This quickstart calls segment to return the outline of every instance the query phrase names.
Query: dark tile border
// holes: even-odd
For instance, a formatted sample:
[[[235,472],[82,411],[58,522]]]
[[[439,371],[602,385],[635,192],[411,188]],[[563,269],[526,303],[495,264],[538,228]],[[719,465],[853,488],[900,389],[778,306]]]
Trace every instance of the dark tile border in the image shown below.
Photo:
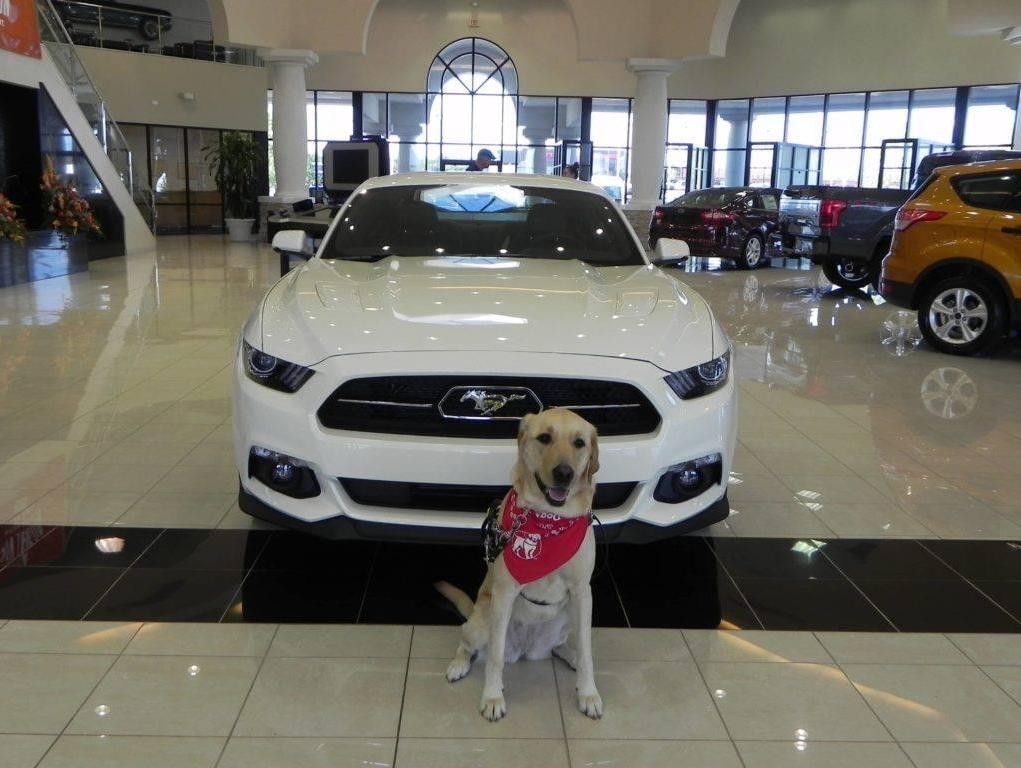
[[[0,619],[90,619],[148,621],[456,624],[463,620],[431,586],[438,578],[450,581],[472,595],[484,577],[480,550],[462,546],[326,541],[295,532],[40,526],[0,526]],[[649,544],[600,547],[593,585],[596,626],[635,627],[960,632],[1021,632],[1021,543],[1000,541],[720,538],[690,536]]]

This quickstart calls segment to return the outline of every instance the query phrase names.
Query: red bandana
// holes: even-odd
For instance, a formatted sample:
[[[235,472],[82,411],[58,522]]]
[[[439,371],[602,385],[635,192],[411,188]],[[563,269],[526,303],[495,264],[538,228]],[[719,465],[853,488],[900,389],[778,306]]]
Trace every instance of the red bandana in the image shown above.
[[[500,521],[500,530],[512,533],[503,550],[504,561],[512,577],[520,584],[528,584],[549,575],[569,561],[579,549],[587,532],[591,519],[589,515],[572,518],[565,518],[552,513],[540,512],[518,505],[517,493],[511,488],[504,500]]]

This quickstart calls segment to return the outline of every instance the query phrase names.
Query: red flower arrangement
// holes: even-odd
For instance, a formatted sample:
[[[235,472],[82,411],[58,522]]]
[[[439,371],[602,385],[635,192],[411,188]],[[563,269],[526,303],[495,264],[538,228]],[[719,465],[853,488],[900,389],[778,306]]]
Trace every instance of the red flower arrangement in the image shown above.
[[[4,195],[0,193],[0,240],[8,239],[18,243],[24,242],[27,232],[24,222],[17,215],[17,207]]]
[[[72,185],[61,181],[54,168],[52,158],[47,158],[40,187],[44,193],[45,198],[44,209],[48,215],[52,228],[63,236],[71,236],[81,233],[92,233],[101,237],[102,232],[89,203],[78,192]]]

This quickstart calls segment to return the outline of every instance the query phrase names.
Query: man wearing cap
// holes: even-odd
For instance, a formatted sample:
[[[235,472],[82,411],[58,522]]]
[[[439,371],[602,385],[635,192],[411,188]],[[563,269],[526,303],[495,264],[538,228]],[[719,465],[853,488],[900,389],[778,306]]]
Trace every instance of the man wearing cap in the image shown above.
[[[483,148],[478,153],[475,161],[470,162],[465,169],[469,172],[477,172],[486,170],[496,158],[489,149]]]

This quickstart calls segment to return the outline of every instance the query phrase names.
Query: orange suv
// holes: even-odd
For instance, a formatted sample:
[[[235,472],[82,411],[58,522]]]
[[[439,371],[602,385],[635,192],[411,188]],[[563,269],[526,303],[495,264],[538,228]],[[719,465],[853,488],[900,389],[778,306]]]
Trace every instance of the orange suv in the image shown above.
[[[948,166],[937,169],[898,211],[889,254],[883,259],[880,292],[892,304],[918,310],[918,322],[923,335],[932,346],[944,352],[965,355],[981,352],[1002,338],[1012,328],[1021,326],[1021,159]]]

